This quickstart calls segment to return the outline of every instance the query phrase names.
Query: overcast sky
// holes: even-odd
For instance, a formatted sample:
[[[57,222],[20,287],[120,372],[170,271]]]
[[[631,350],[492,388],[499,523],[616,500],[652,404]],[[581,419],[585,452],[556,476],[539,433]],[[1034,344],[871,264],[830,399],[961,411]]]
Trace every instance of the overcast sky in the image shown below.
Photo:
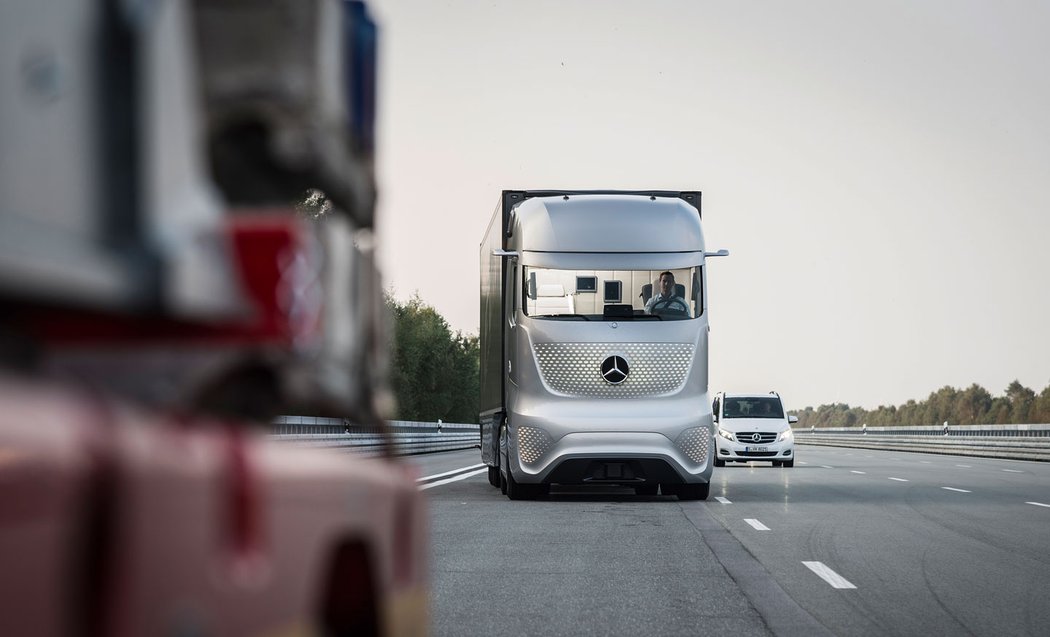
[[[732,256],[708,262],[712,391],[779,390],[789,410],[837,401],[868,408],[924,399],[939,387],[979,384],[998,396],[1014,378],[1038,392],[1050,383],[1050,36],[1050,2],[1009,0],[728,2],[369,0],[381,29],[378,173],[381,187],[380,256],[386,284],[402,301],[416,292],[457,330],[478,332],[478,245],[502,189],[580,188],[702,190],[707,249],[729,248]]]

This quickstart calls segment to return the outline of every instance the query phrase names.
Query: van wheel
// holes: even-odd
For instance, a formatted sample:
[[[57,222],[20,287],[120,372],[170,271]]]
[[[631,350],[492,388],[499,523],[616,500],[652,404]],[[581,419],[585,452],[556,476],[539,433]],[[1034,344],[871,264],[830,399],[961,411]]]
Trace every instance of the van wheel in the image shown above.
[[[724,467],[727,463],[716,456],[713,461],[714,466],[717,467]]]
[[[772,461],[772,466],[774,467],[778,467],[782,466],[783,463],[780,461]]]
[[[680,500],[686,501],[697,500],[705,500],[709,497],[710,483],[704,483],[702,484],[686,484],[676,485],[676,494]]]
[[[658,494],[659,484],[644,484],[642,485],[635,486],[636,495],[643,496],[654,496]]]
[[[783,466],[789,468],[793,467],[794,465],[794,459],[790,460],[783,461]]]
[[[499,466],[488,466],[487,474],[488,480],[491,486],[496,487],[500,487],[500,479],[501,481]]]

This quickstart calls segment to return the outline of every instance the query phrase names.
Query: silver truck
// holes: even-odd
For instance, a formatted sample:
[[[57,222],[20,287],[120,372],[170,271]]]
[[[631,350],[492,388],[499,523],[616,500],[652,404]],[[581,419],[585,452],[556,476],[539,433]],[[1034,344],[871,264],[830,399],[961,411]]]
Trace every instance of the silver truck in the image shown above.
[[[706,252],[700,213],[700,191],[509,191],[503,191],[481,243],[480,412],[482,461],[488,466],[489,481],[514,501],[548,494],[550,485],[616,485],[633,487],[638,495],[673,494],[684,500],[707,498],[713,462],[713,420],[708,387],[708,314],[705,265],[707,257],[728,255],[728,251]]]

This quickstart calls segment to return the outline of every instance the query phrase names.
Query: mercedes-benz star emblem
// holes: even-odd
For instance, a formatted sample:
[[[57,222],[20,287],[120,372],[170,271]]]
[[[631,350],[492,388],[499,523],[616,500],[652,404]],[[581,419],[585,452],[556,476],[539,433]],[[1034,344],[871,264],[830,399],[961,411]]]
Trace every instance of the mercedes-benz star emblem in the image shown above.
[[[606,358],[601,365],[601,373],[603,378],[611,384],[616,385],[625,381],[629,373],[629,367],[627,362],[622,356],[614,355]]]
[[[759,442],[761,441],[761,437],[760,433],[754,433],[751,439],[755,442]]]

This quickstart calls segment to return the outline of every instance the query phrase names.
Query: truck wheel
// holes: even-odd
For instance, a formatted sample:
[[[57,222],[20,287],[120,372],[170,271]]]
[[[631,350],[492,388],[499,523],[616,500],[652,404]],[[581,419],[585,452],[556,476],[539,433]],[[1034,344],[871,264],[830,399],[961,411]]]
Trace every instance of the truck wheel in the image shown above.
[[[509,499],[514,500],[526,500],[533,499],[547,492],[547,485],[539,484],[525,484],[517,483],[509,469],[506,474],[506,494]]]
[[[489,482],[491,486],[496,487],[500,487],[500,471],[498,466],[488,466],[487,476]]]
[[[680,500],[686,501],[689,500],[707,500],[710,488],[710,483],[704,483],[702,484],[686,484],[676,485],[676,494]]]

